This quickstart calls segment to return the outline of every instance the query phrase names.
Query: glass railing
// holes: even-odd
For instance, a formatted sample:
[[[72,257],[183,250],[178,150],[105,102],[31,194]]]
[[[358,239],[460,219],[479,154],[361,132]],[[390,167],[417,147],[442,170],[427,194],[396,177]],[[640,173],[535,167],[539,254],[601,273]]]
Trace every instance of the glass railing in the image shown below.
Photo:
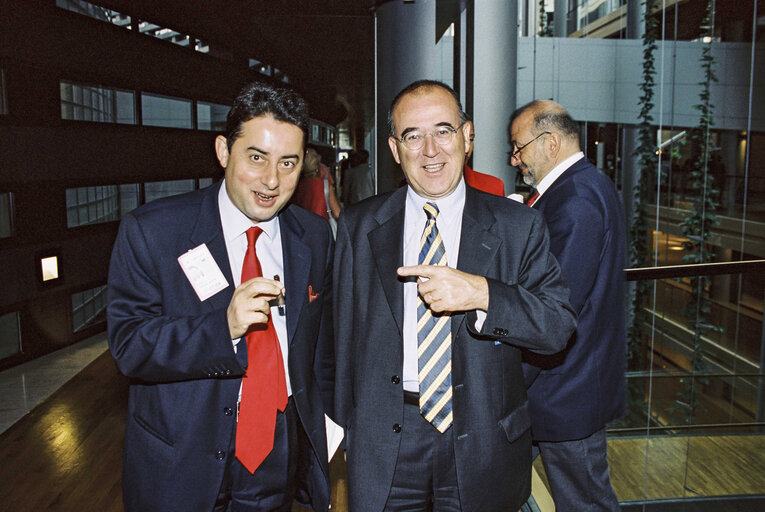
[[[628,410],[624,418],[608,426],[612,482],[621,502],[628,505],[688,500],[747,499],[765,496],[765,355],[763,321],[765,259],[726,263],[667,266],[626,270],[627,281],[640,281],[649,285],[639,300],[640,314],[634,316],[642,325],[640,338],[631,341],[627,375],[628,389]],[[693,293],[692,286],[698,286],[698,277],[707,277],[700,293]],[[727,293],[715,295],[715,284],[721,282]],[[759,296],[748,295],[756,286]]]

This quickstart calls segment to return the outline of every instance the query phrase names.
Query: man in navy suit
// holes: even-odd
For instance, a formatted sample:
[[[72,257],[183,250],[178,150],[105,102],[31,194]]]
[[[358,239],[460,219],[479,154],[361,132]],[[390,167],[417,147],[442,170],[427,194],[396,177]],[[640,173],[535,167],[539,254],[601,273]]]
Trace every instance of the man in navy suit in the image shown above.
[[[300,176],[309,121],[306,103],[293,91],[256,83],[243,88],[228,115],[226,132],[215,139],[216,154],[226,174],[223,182],[199,191],[154,201],[126,215],[121,224],[110,266],[107,316],[110,348],[120,370],[131,379],[124,452],[123,495],[127,511],[289,511],[295,499],[320,511],[328,510],[329,494],[325,421],[332,399],[331,257],[333,250],[332,234],[326,220],[288,203]],[[258,383],[250,397],[278,396],[284,401],[268,409],[246,409],[244,394],[248,381]],[[267,427],[242,428],[245,410],[253,412],[246,417],[266,421]],[[258,446],[260,457],[244,456],[256,437],[268,443]],[[247,277],[253,265],[260,267],[254,278]],[[269,356],[255,361],[256,354]]]
[[[528,390],[534,443],[542,457],[557,510],[564,512],[620,510],[609,480],[605,428],[607,423],[622,416],[625,408],[625,293],[623,270],[626,264],[626,250],[623,209],[614,183],[588,161],[580,150],[577,124],[561,106],[551,101],[535,101],[517,110],[511,121],[510,132],[513,149],[510,162],[521,170],[525,182],[536,189],[531,206],[544,215],[551,236],[551,249],[560,264],[565,279],[571,291],[571,303],[578,315],[577,329],[565,350],[552,356],[529,355],[532,383]]]
[[[340,215],[335,260],[336,420],[346,429],[349,507],[352,512],[409,511],[503,512],[518,509],[530,493],[531,438],[520,346],[547,354],[561,350],[576,325],[557,264],[549,251],[548,236],[540,214],[508,199],[484,193],[465,185],[463,174],[471,127],[453,90],[440,82],[418,81],[400,91],[390,109],[390,148],[409,185],[350,206]]]

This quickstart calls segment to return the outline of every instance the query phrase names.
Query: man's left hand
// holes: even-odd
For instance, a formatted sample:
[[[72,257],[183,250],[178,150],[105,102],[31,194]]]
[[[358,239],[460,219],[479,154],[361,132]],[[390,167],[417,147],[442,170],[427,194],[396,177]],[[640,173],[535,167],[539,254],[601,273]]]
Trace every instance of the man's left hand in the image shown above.
[[[489,290],[487,281],[484,277],[466,273],[446,266],[422,265],[399,267],[397,271],[399,276],[418,276],[418,293],[433,312],[454,312],[476,310],[488,311],[489,301]]]

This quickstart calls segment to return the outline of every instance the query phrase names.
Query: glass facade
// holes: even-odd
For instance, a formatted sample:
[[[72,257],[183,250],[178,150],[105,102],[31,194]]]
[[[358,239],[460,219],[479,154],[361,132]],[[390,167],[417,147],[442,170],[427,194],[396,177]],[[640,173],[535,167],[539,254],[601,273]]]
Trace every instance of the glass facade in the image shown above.
[[[0,193],[0,238],[5,238],[13,236],[13,209],[12,194],[8,192]]]
[[[184,99],[146,93],[142,93],[141,100],[142,125],[152,126],[193,129],[192,105],[192,101]]]
[[[71,120],[101,122],[125,124],[136,124],[135,107],[135,96],[134,92],[96,86],[83,85],[61,80],[60,85],[61,119]]]
[[[762,41],[754,0],[737,1],[737,11],[703,0],[655,2],[659,9],[650,19],[656,44],[652,54],[641,40],[625,40],[629,13],[625,0],[570,0],[566,11],[569,39],[519,38],[519,104],[541,97],[561,102],[580,123],[580,140],[586,156],[616,182],[627,205],[634,269],[688,265],[673,278],[641,278],[631,283],[631,333],[628,339],[628,407],[626,416],[608,427],[610,459],[620,461],[610,476],[622,504],[765,495],[762,454],[765,446],[765,334],[763,330],[765,275],[761,270],[714,274],[697,265],[765,260],[765,159],[761,158],[765,135],[762,108],[757,108],[762,91]],[[539,8],[539,1],[527,2],[527,13]],[[646,71],[653,70],[652,81],[646,80]],[[651,118],[640,116],[642,106]]]
[[[79,226],[95,224],[120,220],[124,214],[135,208],[139,205],[139,184],[127,184],[125,185],[109,185],[73,188],[66,189],[67,227],[71,228]]]
[[[196,180],[192,179],[187,179],[183,180],[175,180],[169,181],[149,182],[144,184],[145,194],[145,202],[147,203],[160,198],[180,194],[194,190],[196,185]]]
[[[20,353],[22,348],[21,344],[19,320],[19,312],[12,312],[0,315],[0,359]]]
[[[116,11],[81,0],[56,0],[56,6],[83,15],[129,29],[131,28],[131,17]]]
[[[73,332],[78,332],[85,328],[96,324],[105,322],[105,312],[107,296],[107,286],[103,285],[80,292],[75,293],[71,295],[72,315],[72,324]]]
[[[197,104],[197,129],[202,130],[216,131],[220,132],[225,131],[226,119],[230,106],[198,101]]]

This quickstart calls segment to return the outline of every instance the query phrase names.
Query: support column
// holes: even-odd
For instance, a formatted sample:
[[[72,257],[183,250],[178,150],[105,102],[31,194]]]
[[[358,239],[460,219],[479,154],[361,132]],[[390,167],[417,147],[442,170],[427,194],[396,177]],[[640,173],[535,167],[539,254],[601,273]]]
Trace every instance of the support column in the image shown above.
[[[554,21],[553,33],[554,37],[567,37],[568,33],[567,27],[568,5],[568,0],[555,0],[554,5]]]
[[[390,153],[387,141],[388,137],[387,117],[390,104],[396,93],[411,82],[421,79],[442,79],[437,74],[440,68],[436,52],[436,0],[419,0],[415,2],[386,2],[379,6],[376,15],[376,65],[377,159],[377,189],[378,193],[395,189],[403,178],[403,174]]]
[[[518,0],[474,0],[474,28],[468,32],[473,35],[473,74],[467,78],[473,85],[473,104],[464,106],[472,116],[475,126],[475,140],[473,158],[474,168],[478,171],[496,176],[504,181],[506,194],[514,192],[515,175],[517,170],[508,163],[509,142],[508,129],[510,116],[517,106],[516,95],[518,32]]]
[[[639,128],[635,125],[624,125],[621,161],[622,183],[622,192],[625,211],[626,228],[629,233],[634,220],[633,206],[634,202],[634,191],[641,178],[640,170],[637,159],[634,154],[638,144]],[[628,0],[627,7],[627,38],[634,39],[641,39],[645,31],[643,0]]]

